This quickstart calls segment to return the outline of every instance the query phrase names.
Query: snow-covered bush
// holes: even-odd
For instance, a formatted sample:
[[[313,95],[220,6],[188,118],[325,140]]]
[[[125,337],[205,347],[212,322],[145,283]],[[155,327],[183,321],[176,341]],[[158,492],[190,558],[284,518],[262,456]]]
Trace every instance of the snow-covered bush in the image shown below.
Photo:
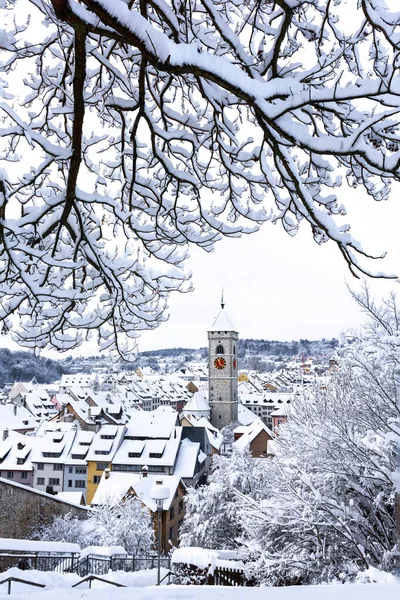
[[[152,551],[154,542],[154,532],[151,517],[148,509],[141,504],[140,500],[135,497],[131,497],[116,504],[104,504],[93,509],[89,521],[92,530],[92,534],[98,545],[109,546],[123,546],[128,553],[135,555],[147,555]]]
[[[72,512],[67,514],[64,516],[55,516],[51,523],[37,528],[32,532],[33,539],[39,539],[43,541],[53,541],[79,544],[81,548],[82,548],[89,544],[91,539],[91,535],[87,528],[87,521],[84,521],[78,518]]]
[[[200,568],[195,565],[191,565],[183,563],[176,563],[173,567],[173,583],[179,585],[207,585],[209,580],[209,568]]]
[[[281,585],[353,580],[360,571],[375,567],[384,570],[391,570],[396,549],[395,494],[395,456],[399,433],[400,414],[398,402],[400,391],[400,329],[395,301],[386,302],[382,307],[376,307],[364,293],[359,299],[367,309],[368,322],[359,338],[353,338],[340,360],[340,368],[326,389],[317,387],[292,404],[291,414],[275,443],[277,456],[268,464],[271,493],[256,503],[242,498],[240,517],[245,534],[243,538],[248,547],[249,575],[266,584]]]
[[[235,490],[254,497],[261,497],[264,493],[266,484],[264,476],[265,471],[261,460],[253,459],[249,451],[234,449],[231,457],[214,457],[213,470],[209,478],[209,485],[196,488],[189,489],[186,498],[186,513],[181,530],[180,542],[182,546],[196,546],[211,549],[229,549],[238,547],[243,532],[241,519],[239,513],[239,500]]]
[[[153,550],[154,538],[154,532],[149,512],[136,497],[132,497],[118,503],[107,503],[91,510],[88,519],[81,521],[70,513],[63,517],[56,517],[50,525],[41,527],[34,532],[33,537],[40,540],[70,542],[77,543],[83,548],[87,546],[123,546],[128,553],[139,556],[148,555]]]

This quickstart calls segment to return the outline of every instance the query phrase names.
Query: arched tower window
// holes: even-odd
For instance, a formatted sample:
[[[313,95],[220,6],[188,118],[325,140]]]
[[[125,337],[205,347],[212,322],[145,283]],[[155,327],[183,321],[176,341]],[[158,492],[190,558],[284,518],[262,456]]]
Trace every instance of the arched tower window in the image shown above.
[[[220,343],[218,346],[217,344],[216,350],[216,354],[224,354],[224,348]]]
[[[234,344],[233,349],[233,354],[236,355],[236,347]]]

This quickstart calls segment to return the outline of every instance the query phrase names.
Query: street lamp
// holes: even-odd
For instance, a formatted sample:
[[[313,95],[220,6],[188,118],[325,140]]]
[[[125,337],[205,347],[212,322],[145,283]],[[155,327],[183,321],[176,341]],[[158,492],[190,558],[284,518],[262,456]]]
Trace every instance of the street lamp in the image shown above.
[[[168,499],[170,494],[169,487],[164,485],[156,484],[151,489],[151,498],[155,501],[158,518],[158,550],[157,573],[157,585],[160,585],[160,567],[161,545],[161,514],[163,510],[163,506],[164,500]]]

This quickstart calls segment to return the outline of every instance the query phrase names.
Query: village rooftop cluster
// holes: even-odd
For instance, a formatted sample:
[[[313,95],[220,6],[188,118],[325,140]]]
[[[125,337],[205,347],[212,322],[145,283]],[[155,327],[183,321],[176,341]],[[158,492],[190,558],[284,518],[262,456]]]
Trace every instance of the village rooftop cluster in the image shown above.
[[[235,446],[242,449],[249,448],[254,458],[266,458],[274,454],[274,440],[281,424],[285,422],[293,400],[302,387],[312,383],[325,386],[330,373],[337,365],[336,357],[332,357],[323,376],[316,376],[311,359],[288,363],[287,368],[278,372],[265,374],[240,370],[237,357],[238,335],[223,306],[209,333],[209,364],[192,363],[176,374],[163,374],[147,368],[134,372],[63,375],[58,383],[43,385],[33,382],[18,382],[4,390],[0,407],[0,477],[6,485],[25,486],[75,506],[97,506],[103,503],[120,501],[128,492],[137,496],[154,515],[157,508],[150,492],[155,484],[168,487],[169,495],[163,502],[164,519],[163,551],[168,552],[170,545],[179,546],[179,530],[185,514],[184,496],[188,488],[206,483],[215,454],[229,454]],[[3,537],[13,537],[5,524]]]

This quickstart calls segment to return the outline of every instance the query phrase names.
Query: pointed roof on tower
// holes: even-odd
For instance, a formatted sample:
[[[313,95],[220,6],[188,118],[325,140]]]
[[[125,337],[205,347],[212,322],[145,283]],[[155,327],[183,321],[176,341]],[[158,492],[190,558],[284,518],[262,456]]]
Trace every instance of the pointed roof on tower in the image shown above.
[[[223,291],[222,289],[221,302],[221,309],[218,315],[215,319],[209,331],[213,332],[214,331],[232,331],[237,332],[237,330],[232,323],[225,309],[225,304],[223,296]]]

